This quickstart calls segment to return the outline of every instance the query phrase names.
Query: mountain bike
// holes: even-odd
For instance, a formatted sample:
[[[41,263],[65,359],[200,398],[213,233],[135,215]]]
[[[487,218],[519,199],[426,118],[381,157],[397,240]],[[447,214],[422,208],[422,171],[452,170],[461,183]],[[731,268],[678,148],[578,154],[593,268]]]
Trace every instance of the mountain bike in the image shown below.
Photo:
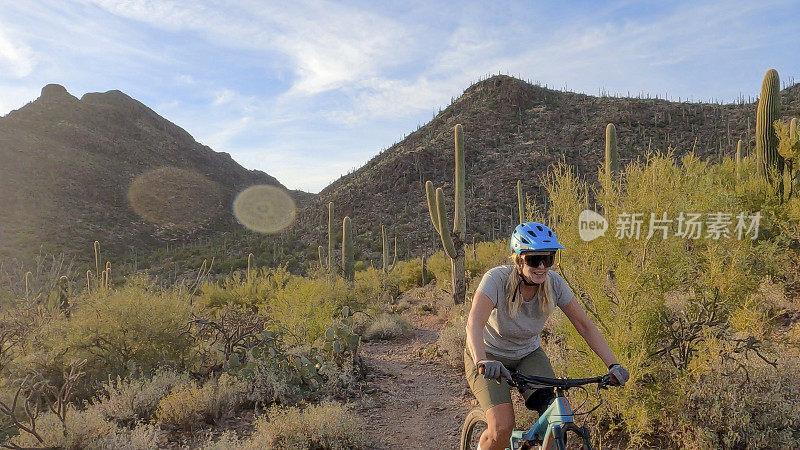
[[[579,379],[567,379],[543,377],[527,375],[520,372],[512,372],[512,380],[507,380],[510,386],[524,390],[533,388],[554,387],[556,391],[556,397],[546,410],[528,431],[513,430],[507,450],[521,450],[541,448],[543,450],[592,449],[588,429],[576,425],[573,420],[574,412],[564,393],[571,388],[580,388],[585,390],[584,385],[597,384],[598,391],[617,384],[611,381],[610,375]],[[480,435],[487,427],[485,412],[479,407],[475,407],[467,416],[462,428],[460,450],[478,449]],[[602,396],[599,404],[582,415],[590,413],[602,405]]]

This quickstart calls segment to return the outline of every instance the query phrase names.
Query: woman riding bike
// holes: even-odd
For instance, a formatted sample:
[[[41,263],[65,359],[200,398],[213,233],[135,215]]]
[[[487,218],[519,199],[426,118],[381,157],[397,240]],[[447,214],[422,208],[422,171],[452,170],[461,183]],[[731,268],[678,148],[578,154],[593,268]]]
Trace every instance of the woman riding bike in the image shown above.
[[[546,320],[555,306],[559,306],[588,345],[606,364],[613,379],[623,386],[629,377],[628,370],[621,366],[604,338],[579,304],[564,279],[550,268],[553,264],[556,251],[563,248],[550,228],[538,222],[527,222],[516,227],[510,241],[512,265],[494,267],[485,273],[475,293],[466,327],[467,336],[464,357],[466,377],[470,387],[486,414],[487,428],[480,437],[480,448],[484,450],[504,449],[509,441],[515,422],[509,385],[505,379],[511,379],[509,368],[521,371],[529,375],[555,377],[549,360],[540,345],[540,334]],[[542,414],[555,396],[552,387],[524,391],[525,406]],[[483,376],[478,372],[483,366]]]

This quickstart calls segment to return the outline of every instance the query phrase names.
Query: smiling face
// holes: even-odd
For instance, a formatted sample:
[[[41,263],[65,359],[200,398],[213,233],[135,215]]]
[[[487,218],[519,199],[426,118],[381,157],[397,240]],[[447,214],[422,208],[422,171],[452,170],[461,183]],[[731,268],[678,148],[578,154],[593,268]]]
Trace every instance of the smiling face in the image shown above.
[[[525,258],[530,255],[539,256],[555,255],[555,251],[533,251],[531,252],[523,252],[520,256],[519,261],[522,265],[522,271],[525,277],[532,282],[540,284],[544,282],[545,280],[548,269],[552,266],[552,263],[548,264],[547,258]],[[536,266],[532,266],[529,264],[531,259],[538,260]]]

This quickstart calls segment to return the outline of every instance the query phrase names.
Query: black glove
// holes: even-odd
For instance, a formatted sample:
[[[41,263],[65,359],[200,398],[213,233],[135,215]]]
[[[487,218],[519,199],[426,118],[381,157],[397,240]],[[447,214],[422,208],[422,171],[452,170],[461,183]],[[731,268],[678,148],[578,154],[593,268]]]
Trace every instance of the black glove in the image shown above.
[[[629,378],[629,374],[628,370],[619,364],[612,364],[609,368],[609,373],[617,380],[618,384],[624,386],[626,382]]]
[[[478,362],[478,368],[482,365],[484,366],[484,377],[488,379],[498,379],[504,377],[510,380],[511,378],[511,374],[509,370],[500,362],[495,360],[482,360]]]

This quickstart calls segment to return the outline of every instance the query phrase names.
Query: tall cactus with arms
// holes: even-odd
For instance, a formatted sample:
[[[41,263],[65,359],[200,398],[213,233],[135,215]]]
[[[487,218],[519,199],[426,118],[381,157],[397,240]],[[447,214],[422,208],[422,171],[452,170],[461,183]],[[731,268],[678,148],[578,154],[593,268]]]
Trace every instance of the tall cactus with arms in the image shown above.
[[[434,189],[433,184],[429,179],[426,183],[426,197],[431,219],[435,230],[440,236],[445,252],[451,261],[453,292],[453,299],[455,304],[463,304],[466,296],[465,271],[465,258],[464,243],[466,231],[465,196],[464,144],[463,129],[460,123],[454,127],[455,137],[455,198],[454,225],[452,233],[448,230],[446,223],[446,214],[442,188]]]
[[[773,169],[777,169],[779,175],[782,175],[784,162],[782,157],[778,152],[778,140],[772,124],[780,117],[780,88],[779,75],[775,69],[769,69],[763,79],[761,92],[758,103],[755,132],[756,132],[756,151],[759,173],[766,181],[771,182],[776,181],[771,179],[770,173]]]

